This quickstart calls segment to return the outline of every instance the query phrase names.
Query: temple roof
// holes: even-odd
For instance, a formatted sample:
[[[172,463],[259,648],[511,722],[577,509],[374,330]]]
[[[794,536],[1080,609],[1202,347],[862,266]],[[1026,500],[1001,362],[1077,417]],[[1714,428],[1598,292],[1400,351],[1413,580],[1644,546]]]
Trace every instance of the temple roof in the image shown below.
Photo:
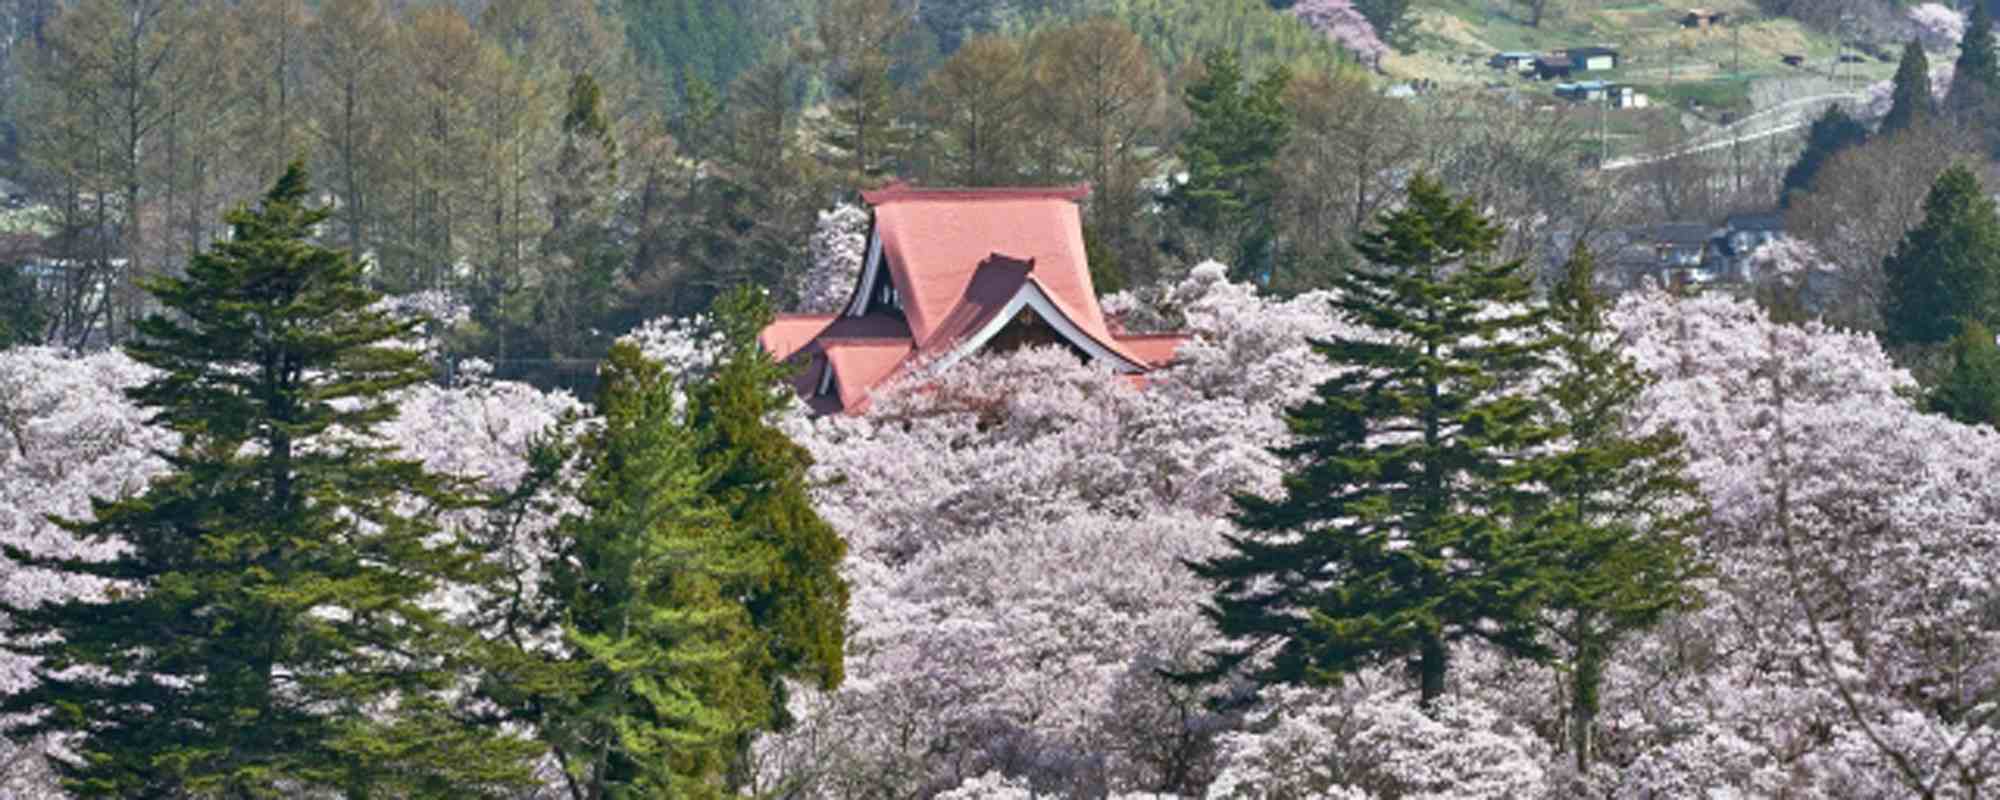
[[[1088,195],[1087,187],[960,189],[920,189],[898,184],[862,194],[875,213],[868,259],[843,314],[782,315],[763,331],[759,341],[777,359],[800,357],[810,362],[797,384],[818,411],[859,411],[873,387],[919,362],[946,368],[984,343],[1021,312],[1030,310],[1078,349],[1126,374],[1138,374],[1169,362],[1185,335],[1132,336],[1113,333],[1098,305],[1085,254],[1078,201]],[[895,308],[886,308],[870,294],[883,291],[883,278],[894,291]]]

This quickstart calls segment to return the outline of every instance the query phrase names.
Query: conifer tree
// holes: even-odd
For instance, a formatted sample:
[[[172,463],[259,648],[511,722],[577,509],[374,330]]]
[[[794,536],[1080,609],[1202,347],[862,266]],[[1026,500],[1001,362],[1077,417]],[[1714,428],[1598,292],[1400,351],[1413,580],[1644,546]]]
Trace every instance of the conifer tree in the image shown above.
[[[786,680],[831,691],[843,680],[847,587],[837,571],[846,545],[810,505],[805,479],[810,456],[772,423],[788,398],[779,391],[785,368],[773,362],[755,338],[771,317],[762,295],[746,287],[720,297],[710,318],[723,347],[717,364],[686,374],[670,374],[629,344],[615,345],[603,369],[599,403],[605,421],[571,448],[560,435],[537,450],[533,482],[560,486],[560,465],[573,459],[584,469],[579,485],[560,488],[587,512],[566,518],[551,539],[556,556],[543,582],[542,600],[508,625],[517,632],[557,626],[570,646],[559,654],[493,646],[485,695],[508,708],[507,716],[537,727],[565,765],[572,796],[582,800],[609,797],[681,797],[718,795],[742,778],[743,752],[757,732],[785,728]]]
[[[1705,509],[1695,484],[1685,476],[1681,437],[1669,429],[1646,434],[1635,432],[1634,405],[1651,381],[1620,352],[1593,285],[1595,270],[1590,253],[1579,250],[1569,261],[1564,279],[1552,293],[1550,314],[1555,333],[1555,377],[1544,390],[1551,428],[1561,432],[1558,453],[1533,462],[1544,491],[1522,522],[1541,531],[1554,558],[1543,624],[1567,655],[1569,742],[1580,771],[1587,771],[1594,756],[1592,735],[1604,671],[1619,640],[1691,602],[1695,565],[1690,540]]]
[[[616,797],[720,797],[740,738],[766,717],[767,691],[758,674],[759,647],[749,614],[732,589],[760,567],[726,509],[708,494],[713,472],[700,463],[705,435],[688,415],[684,385],[628,342],[614,345],[601,373],[599,404],[604,423],[578,444],[585,475],[575,497],[588,513],[566,518],[557,534],[557,558],[551,560],[544,591],[561,615],[569,656],[543,677],[554,687],[541,702],[537,722],[563,763],[573,797],[582,800]]]
[[[1935,105],[1931,91],[1928,60],[1923,47],[1913,38],[1905,47],[1893,82],[1892,105],[1880,124],[1879,132],[1888,135],[1927,122],[1935,114]]]
[[[690,389],[691,416],[706,434],[700,456],[703,468],[713,475],[706,491],[725,508],[761,568],[730,588],[734,597],[741,597],[761,640],[761,676],[773,699],[768,716],[759,722],[785,726],[784,680],[795,680],[831,691],[844,677],[844,642],[848,588],[837,570],[846,553],[844,540],[813,508],[806,479],[812,456],[775,424],[774,416],[793,401],[784,379],[792,368],[773,361],[757,339],[773,315],[762,293],[744,286],[718,299],[713,314],[726,347],[719,369]]]
[[[1927,404],[1929,410],[1968,424],[1984,424],[2000,428],[2000,348],[1991,329],[1977,322],[1968,322],[1950,347],[1950,365],[1945,375],[1928,393]]]
[[[160,372],[129,395],[182,440],[166,457],[172,470],[133,499],[95,505],[95,521],[64,523],[75,535],[127,546],[107,562],[43,558],[9,547],[8,556],[30,567],[61,570],[109,581],[104,597],[8,609],[11,648],[38,659],[35,687],[4,702],[6,713],[41,712],[26,732],[75,731],[78,760],[59,765],[70,791],[85,796],[294,796],[336,790],[348,796],[460,797],[493,794],[528,779],[529,744],[455,718],[447,701],[466,665],[454,663],[470,637],[422,601],[446,581],[475,580],[475,558],[455,544],[437,542],[430,517],[405,511],[410,500],[428,500],[431,508],[455,504],[452,483],[397,455],[370,432],[396,411],[387,393],[429,377],[418,352],[389,345],[415,328],[371,308],[379,296],[364,287],[360,268],[345,255],[309,241],[328,211],[306,206],[307,173],[295,162],[255,208],[227,214],[234,234],[193,259],[184,278],[157,278],[146,287],[169,313],[144,319],[128,354]]]
[[[1985,1],[1973,2],[1960,43],[1960,53],[1956,62],[1952,83],[1947,95],[1947,103],[1954,114],[1969,115],[1975,120],[1982,118],[1981,112],[2000,88],[2000,57],[1996,57],[1992,15]]]
[[[1283,104],[1283,92],[1291,77],[1285,68],[1275,68],[1254,83],[1248,83],[1233,51],[1215,49],[1204,56],[1202,75],[1185,89],[1184,100],[1195,122],[1181,142],[1180,155],[1187,173],[1187,182],[1174,190],[1173,199],[1186,226],[1215,238],[1217,252],[1201,254],[1226,259],[1243,275],[1258,276],[1268,267],[1267,260],[1274,232],[1270,208],[1278,188],[1275,162],[1288,137],[1291,120]]]
[[[1780,205],[1789,206],[1796,193],[1811,191],[1813,181],[1821,169],[1837,154],[1845,149],[1867,142],[1868,129],[1837,105],[1832,105],[1812,123],[1808,131],[1807,143],[1799,158],[1783,175]]]
[[[1286,416],[1294,441],[1272,451],[1291,465],[1278,496],[1239,495],[1230,553],[1190,565],[1217,588],[1207,614],[1238,645],[1217,654],[1208,677],[1246,668],[1262,683],[1297,683],[1329,679],[1368,664],[1408,658],[1427,708],[1444,692],[1449,644],[1479,637],[1516,656],[1547,657],[1534,626],[1544,561],[1531,531],[1507,525],[1504,512],[1518,503],[1517,458],[1549,441],[1537,401],[1524,386],[1546,349],[1543,313],[1526,306],[1531,292],[1521,262],[1491,263],[1501,232],[1465,200],[1452,199],[1432,178],[1416,177],[1404,209],[1382,215],[1380,228],[1356,245],[1368,263],[1337,278],[1336,313],[1373,334],[1316,341],[1313,349],[1342,371]]]
[[[1883,308],[1885,341],[1892,345],[1936,345],[1955,337],[1965,323],[1974,322],[1991,326],[2000,321],[2000,223],[1994,202],[1970,170],[1961,165],[1948,168],[1938,177],[1924,203],[1924,220],[1904,237],[1882,267],[1888,284]]]

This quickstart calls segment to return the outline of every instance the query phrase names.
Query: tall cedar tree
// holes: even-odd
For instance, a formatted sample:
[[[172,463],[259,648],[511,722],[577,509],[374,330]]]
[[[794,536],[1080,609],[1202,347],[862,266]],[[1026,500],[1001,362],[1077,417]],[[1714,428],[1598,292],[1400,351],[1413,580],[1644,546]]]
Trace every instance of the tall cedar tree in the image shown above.
[[[1928,60],[1923,47],[1913,38],[1905,47],[1893,82],[1892,105],[1880,124],[1879,131],[1885,136],[1929,121],[1935,115],[1935,105],[1931,91]]]
[[[831,97],[819,137],[829,149],[822,157],[851,186],[869,184],[894,175],[911,144],[912,135],[900,119],[906,99],[892,78],[897,43],[910,31],[914,21],[891,0],[830,0],[818,17],[819,59]]]
[[[1808,141],[1799,158],[1783,175],[1780,206],[1790,207],[1795,195],[1812,189],[1812,184],[1818,173],[1842,150],[1865,143],[1869,135],[1866,127],[1849,115],[1839,105],[1832,105],[1812,123],[1808,131]]]
[[[539,607],[500,609],[512,640],[526,640],[535,629],[561,628],[572,645],[560,654],[503,645],[488,648],[486,696],[506,707],[505,716],[540,729],[566,767],[571,795],[576,798],[709,796],[742,779],[742,754],[756,732],[785,728],[785,681],[801,681],[831,692],[842,680],[847,587],[837,572],[846,545],[810,506],[806,483],[809,455],[771,423],[789,398],[778,390],[786,369],[772,361],[755,339],[771,316],[762,295],[745,287],[718,298],[711,318],[724,348],[717,365],[684,375],[670,375],[628,345],[613,346],[600,388],[604,427],[581,437],[556,436],[535,449],[533,480],[500,502],[525,504],[549,487],[575,498],[587,513],[566,518],[550,540],[558,562],[544,576]],[[565,462],[583,467],[580,485],[562,486]]]
[[[767,691],[756,671],[759,644],[749,614],[731,590],[760,568],[739,527],[731,524],[727,510],[707,493],[714,474],[700,463],[706,435],[690,418],[679,378],[643,356],[633,344],[615,344],[602,370],[599,401],[604,423],[578,442],[584,478],[575,496],[587,514],[565,517],[554,538],[557,548],[545,581],[545,593],[563,613],[568,656],[553,675],[558,687],[544,703],[540,727],[563,764],[572,797],[581,800],[621,797],[705,797],[722,795],[738,739],[766,717]]]
[[[717,299],[713,315],[726,350],[718,370],[690,388],[691,415],[706,434],[700,454],[702,468],[713,473],[707,492],[727,510],[761,568],[731,589],[730,596],[742,599],[760,636],[763,658],[759,671],[773,699],[766,722],[781,727],[791,722],[785,715],[785,680],[800,681],[830,692],[844,677],[844,640],[849,589],[837,570],[846,553],[845,542],[811,505],[807,473],[813,462],[809,453],[774,424],[774,417],[793,401],[786,379],[793,368],[773,361],[759,343],[759,335],[773,315],[762,293],[744,286]]]
[[[370,308],[378,299],[349,257],[309,241],[328,211],[306,207],[307,172],[295,162],[255,209],[228,213],[233,235],[192,260],[185,278],[159,278],[146,287],[170,313],[144,319],[128,353],[160,374],[128,394],[183,439],[166,458],[172,470],[137,498],[94,505],[95,521],[64,523],[75,534],[128,547],[103,563],[43,558],[9,547],[8,556],[27,565],[110,580],[105,598],[8,608],[14,650],[37,659],[37,686],[4,702],[6,713],[43,712],[25,732],[76,731],[77,762],[60,764],[68,789],[80,795],[134,797],[202,795],[274,798],[329,788],[353,796],[475,797],[526,782],[532,748],[489,727],[460,724],[446,708],[467,635],[420,601],[446,581],[475,581],[475,559],[455,545],[438,543],[430,517],[403,511],[407,500],[426,499],[432,508],[454,504],[453,485],[370,436],[373,428],[397,412],[388,394],[429,377],[419,354],[389,344],[414,328]]]
[[[1314,341],[1313,349],[1342,372],[1316,388],[1316,396],[1286,413],[1294,441],[1272,451],[1292,466],[1278,498],[1239,494],[1235,520],[1245,533],[1229,537],[1232,552],[1190,566],[1218,587],[1207,613],[1237,646],[1216,653],[1210,677],[1248,666],[1261,683],[1297,683],[1332,679],[1371,663],[1410,658],[1426,709],[1444,692],[1448,646],[1456,639],[1484,638],[1509,653],[1543,659],[1548,653],[1534,629],[1544,561],[1531,532],[1505,523],[1520,491],[1513,462],[1552,437],[1524,384],[1547,350],[1543,312],[1526,307],[1531,293],[1521,262],[1490,263],[1502,233],[1465,200],[1453,200],[1434,179],[1414,177],[1404,209],[1381,216],[1381,230],[1367,234],[1356,246],[1369,263],[1339,276],[1334,311],[1371,334]]]
[[[2000,59],[1996,55],[1992,16],[1984,1],[1973,3],[1960,44],[1960,50],[1947,100],[1950,110],[1957,115],[1968,115],[1975,120],[1981,118],[1983,110],[2000,88]]]
[[[1665,614],[1692,602],[1696,566],[1690,541],[1706,511],[1696,485],[1686,477],[1681,436],[1669,429],[1646,434],[1637,432],[1632,409],[1651,381],[1617,350],[1616,334],[1604,320],[1603,300],[1594,292],[1595,268],[1589,252],[1579,250],[1550,298],[1557,371],[1543,393],[1550,413],[1549,426],[1563,433],[1556,454],[1535,462],[1544,494],[1524,520],[1557,544],[1544,625],[1567,652],[1569,675],[1569,740],[1580,770],[1587,771],[1594,755],[1592,734],[1604,669],[1623,636],[1657,623]]]
[[[1885,325],[1884,338],[1891,345],[1936,345],[1953,339],[1965,323],[1976,322],[1990,327],[2000,320],[2000,222],[1993,199],[1985,193],[1974,174],[1964,166],[1953,166],[1939,175],[1925,201],[1923,221],[1900,240],[1895,251],[1882,265],[1888,283],[1883,312]]]
[[[1990,328],[1976,322],[1969,322],[1951,344],[1949,371],[1927,395],[1928,410],[1968,424],[1982,424],[2000,427],[2000,346]]]
[[[1276,68],[1248,86],[1234,52],[1216,49],[1205,54],[1202,74],[1185,88],[1184,100],[1195,121],[1180,143],[1180,154],[1188,179],[1174,191],[1173,200],[1187,226],[1214,238],[1214,247],[1227,249],[1208,255],[1229,260],[1242,275],[1254,278],[1264,273],[1275,234],[1271,207],[1279,186],[1275,162],[1289,135],[1290,117],[1283,104],[1283,93],[1291,77],[1285,68]]]

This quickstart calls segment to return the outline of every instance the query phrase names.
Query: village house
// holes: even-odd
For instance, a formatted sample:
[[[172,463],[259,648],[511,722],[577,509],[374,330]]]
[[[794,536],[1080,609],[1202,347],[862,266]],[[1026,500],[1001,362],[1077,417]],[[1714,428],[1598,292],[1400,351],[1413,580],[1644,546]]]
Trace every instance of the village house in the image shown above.
[[[1498,52],[1488,60],[1488,66],[1498,70],[1526,73],[1534,72],[1537,54],[1530,52],[1518,51]]]
[[[1615,49],[1598,46],[1570,48],[1565,52],[1573,68],[1579,71],[1596,71],[1616,69],[1619,65],[1619,54]]]
[[[1078,203],[1088,195],[1088,187],[925,189],[896,184],[862,194],[874,217],[862,271],[847,306],[836,314],[780,315],[759,337],[771,356],[803,365],[793,385],[816,414],[857,413],[866,408],[870,392],[892,378],[918,370],[944,371],[975,352],[1056,343],[1135,380],[1169,363],[1188,337],[1180,334],[1133,334],[1122,331],[1100,308],[1088,268]]]
[[[1726,18],[1727,13],[1703,8],[1688,9],[1680,19],[1680,24],[1685,28],[1700,30],[1721,25]]]

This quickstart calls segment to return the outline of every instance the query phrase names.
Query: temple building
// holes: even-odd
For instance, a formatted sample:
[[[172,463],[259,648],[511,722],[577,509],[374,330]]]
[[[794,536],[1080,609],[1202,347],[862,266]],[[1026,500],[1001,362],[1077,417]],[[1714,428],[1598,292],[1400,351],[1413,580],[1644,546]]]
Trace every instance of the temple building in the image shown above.
[[[1087,264],[1078,202],[1089,194],[1086,186],[1045,188],[926,189],[894,184],[862,195],[874,214],[864,264],[849,303],[837,314],[782,314],[761,333],[760,342],[776,358],[804,363],[795,380],[800,395],[816,413],[860,413],[874,387],[913,369],[945,370],[976,352],[1056,342],[1135,379],[1168,363],[1188,337],[1182,334],[1132,334],[1123,332],[1099,307]]]

